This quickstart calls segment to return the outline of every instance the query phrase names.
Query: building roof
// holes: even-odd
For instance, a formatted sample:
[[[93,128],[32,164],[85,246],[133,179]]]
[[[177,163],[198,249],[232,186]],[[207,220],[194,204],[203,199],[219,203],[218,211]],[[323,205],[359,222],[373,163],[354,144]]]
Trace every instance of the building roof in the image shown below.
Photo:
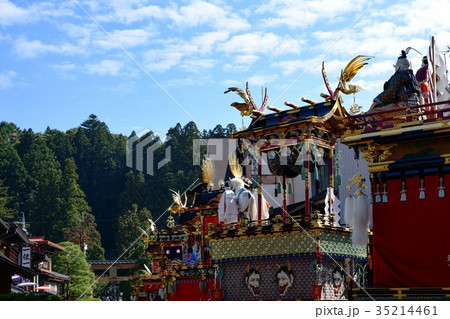
[[[47,240],[46,241],[44,236],[37,236],[33,237],[30,237],[29,239],[30,241],[35,243],[45,248],[45,250],[54,252],[55,251],[64,251],[65,249],[66,248],[62,246],[52,242],[52,241]]]
[[[282,132],[293,129],[299,129],[314,126],[333,127],[338,130],[338,126],[336,125],[334,115],[338,118],[346,114],[341,104],[342,102],[338,96],[334,100],[328,101],[281,111],[274,113],[264,114],[254,117],[249,127],[242,131],[233,134],[233,137],[244,138],[250,138],[270,136],[275,133]]]
[[[34,243],[30,241],[29,240],[27,235],[23,230],[18,224],[14,222],[10,223],[4,221],[0,219],[0,227],[4,229],[5,230],[1,233],[4,234],[0,236],[0,239],[7,239],[7,242],[13,243],[17,243],[21,244],[24,243],[28,245],[34,245]]]
[[[137,261],[133,259],[131,260],[87,260],[87,264],[88,263],[92,265],[112,264],[133,264]]]
[[[21,266],[17,264],[0,252],[0,271],[3,272],[8,272],[12,274],[16,274],[26,278],[31,279],[36,275],[39,274],[34,270],[30,268]]]
[[[40,272],[41,272],[41,276],[45,276],[52,279],[57,281],[61,281],[65,282],[66,281],[70,281],[70,276],[65,275],[57,272],[52,271],[48,271],[41,269]]]
[[[0,227],[1,227],[6,231],[8,230],[9,226],[7,223],[0,218]]]

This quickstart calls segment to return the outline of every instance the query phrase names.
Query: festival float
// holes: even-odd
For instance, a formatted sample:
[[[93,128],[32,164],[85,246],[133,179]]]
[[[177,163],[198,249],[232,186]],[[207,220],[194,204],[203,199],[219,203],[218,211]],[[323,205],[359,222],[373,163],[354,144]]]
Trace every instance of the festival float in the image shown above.
[[[364,289],[355,286],[349,296],[353,299],[383,299],[449,299],[450,283],[450,242],[446,230],[450,220],[449,210],[450,200],[447,189],[450,181],[450,93],[445,57],[440,54],[433,36],[429,48],[422,61],[422,66],[415,75],[419,85],[417,97],[409,97],[406,101],[394,102],[357,116],[347,117],[342,121],[348,129],[341,135],[341,141],[359,151],[369,163],[368,168],[370,175],[370,198],[373,204],[373,235],[371,244],[373,267],[373,285]],[[396,64],[408,64],[406,55],[403,51]],[[380,95],[383,99],[392,92],[386,90]]]
[[[355,103],[348,111],[344,108],[341,94],[356,94],[361,88],[349,82],[372,57],[360,55],[351,60],[341,73],[337,87],[333,90],[328,82],[323,62],[322,73],[327,93],[321,95],[321,103],[302,97],[303,106],[285,101],[287,109],[283,110],[267,105],[267,88],[261,108],[256,105],[249,89],[230,88],[224,93],[235,92],[244,100],[230,104],[252,120],[250,125],[233,134],[237,147],[229,156],[227,173],[215,188],[212,182],[214,175],[214,162],[207,158],[202,162],[203,182],[185,193],[173,192],[174,202],[164,230],[153,230],[141,239],[148,243],[147,252],[153,260],[142,277],[142,284],[134,286],[139,300],[316,300],[446,298],[445,292],[450,286],[450,241],[443,235],[450,220],[445,185],[450,179],[450,126],[449,91],[444,62],[433,44],[430,49],[425,82],[418,84],[414,93],[407,91],[406,98],[394,91],[387,97],[380,94],[369,111],[362,114]],[[351,146],[356,156],[369,162],[370,180],[366,180],[356,168],[353,176],[345,180],[340,176],[336,147],[339,142]],[[262,177],[265,166],[276,183],[275,194],[268,192]],[[295,201],[287,201],[292,180],[297,181]],[[339,184],[347,185],[349,196],[339,199]],[[281,205],[271,207],[269,198],[281,195]],[[399,58],[398,63],[405,62],[408,47]],[[390,79],[383,89],[388,90],[394,80]],[[415,102],[409,101],[415,92]]]

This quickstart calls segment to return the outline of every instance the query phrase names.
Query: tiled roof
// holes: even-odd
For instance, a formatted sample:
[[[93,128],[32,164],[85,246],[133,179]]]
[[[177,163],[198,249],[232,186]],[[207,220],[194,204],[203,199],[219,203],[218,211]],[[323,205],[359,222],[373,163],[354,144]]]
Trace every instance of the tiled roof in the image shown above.
[[[92,265],[93,264],[127,264],[134,263],[137,261],[135,260],[87,260],[88,263]]]

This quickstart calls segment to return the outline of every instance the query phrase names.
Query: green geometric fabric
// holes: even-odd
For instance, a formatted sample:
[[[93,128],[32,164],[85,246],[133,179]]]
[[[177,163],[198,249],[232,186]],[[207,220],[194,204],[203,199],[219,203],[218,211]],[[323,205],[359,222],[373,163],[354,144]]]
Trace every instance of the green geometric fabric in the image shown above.
[[[303,230],[302,232],[280,233],[243,237],[215,239],[210,239],[210,247],[211,257],[214,261],[239,258],[260,257],[282,255],[305,254],[316,252],[316,232],[307,233]],[[329,254],[336,255],[351,256],[363,258],[367,258],[367,251],[366,247],[356,247],[351,244],[351,238],[349,233],[345,233],[327,232],[321,231],[319,236],[321,243],[321,250]]]

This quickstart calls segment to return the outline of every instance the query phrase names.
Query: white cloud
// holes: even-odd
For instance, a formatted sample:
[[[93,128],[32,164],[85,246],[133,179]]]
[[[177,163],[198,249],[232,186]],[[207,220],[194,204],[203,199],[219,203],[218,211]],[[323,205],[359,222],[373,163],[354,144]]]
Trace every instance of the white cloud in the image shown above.
[[[7,89],[13,86],[14,84],[13,80],[17,75],[17,73],[13,71],[5,71],[1,73],[0,74],[0,89]]]
[[[126,49],[136,47],[142,45],[147,44],[149,40],[154,34],[154,33],[148,30],[142,29],[127,29],[123,30],[115,30],[109,33],[111,36],[111,38],[105,33],[100,34],[97,40],[94,41],[95,44],[105,49],[114,49],[118,47],[115,41],[119,44]]]
[[[66,2],[56,3],[44,2],[30,4],[28,7],[21,7],[7,0],[0,0],[0,25],[7,26],[18,24],[24,24],[33,23],[40,20],[48,18],[53,18],[63,16],[68,16],[73,14],[71,5]]]
[[[223,65],[223,70],[229,72],[243,72],[248,70],[255,63],[261,58],[257,55],[249,54],[251,55],[242,55],[236,56],[233,62],[234,63],[227,63]]]
[[[271,83],[277,80],[278,76],[276,75],[255,75],[248,78],[249,86],[266,86]]]
[[[204,74],[200,75],[190,76],[187,77],[170,79],[170,80],[165,82],[165,87],[176,87],[176,88],[192,86],[202,86],[206,84],[204,83],[209,83],[213,82],[213,81],[212,77],[208,74]]]
[[[250,65],[244,64],[233,64],[227,63],[223,65],[222,70],[226,72],[244,72],[249,70],[250,69]]]
[[[303,73],[301,72],[310,73],[316,73],[320,72],[321,64],[321,60],[317,57],[312,57],[314,58],[306,59],[282,60],[271,64],[271,67],[276,67],[281,69],[283,75],[289,75],[295,73]],[[326,65],[327,73],[330,68],[328,64],[332,65],[326,60]]]
[[[0,25],[7,26],[12,25],[18,23],[25,23],[31,19],[36,19],[38,18],[32,13],[36,13],[36,8],[35,6],[29,9],[27,9],[17,6],[13,3],[7,0],[0,0]]]
[[[230,33],[226,31],[218,31],[214,32],[207,32],[197,36],[195,36],[190,40],[191,44],[196,45],[200,54],[208,54],[213,52],[216,48],[217,44],[224,41],[228,39]]]
[[[257,32],[253,33],[247,33],[233,36],[231,39],[219,45],[219,50],[226,52],[227,54],[240,53],[248,55],[253,55],[259,53],[267,54],[275,56],[279,55],[292,53],[299,54],[302,48],[303,40],[298,40],[288,36],[279,36],[273,33],[268,33]]]
[[[76,67],[77,66],[73,63],[67,62],[66,63],[58,64],[56,64],[53,66],[56,70],[65,72],[66,71],[70,71],[75,69]]]
[[[264,20],[264,24],[270,27],[277,26],[286,26],[290,28],[305,28],[313,26],[318,22],[329,22],[341,16],[339,15],[361,10],[363,4],[357,0],[323,0],[309,1],[287,0],[270,0],[267,4],[260,6],[257,10],[258,13],[269,15],[270,17]]]
[[[189,43],[187,43],[182,40],[177,39],[173,39],[168,42],[162,44],[166,46],[162,49],[154,49],[146,51],[143,55],[146,67],[151,71],[164,72],[181,63],[182,59],[198,53],[198,47]]]
[[[114,14],[105,14],[99,19],[103,21],[122,21],[128,24],[144,21],[149,21],[149,19],[168,20],[172,23],[171,27],[184,28],[191,28],[201,26],[208,26],[216,30],[234,32],[250,28],[250,24],[243,18],[239,17],[236,13],[230,12],[230,8],[222,3],[219,5],[205,1],[196,0],[184,6],[176,3],[172,3],[165,7],[162,7],[154,5],[146,6],[141,2],[130,3],[126,1],[116,1],[110,4],[114,10]]]
[[[50,53],[64,54],[68,54],[70,55],[79,53],[79,47],[73,45],[68,43],[58,44],[59,45],[47,44],[43,43],[39,40],[34,40],[30,41],[24,38],[20,38],[14,41],[13,47],[13,51],[17,57],[24,59],[29,58],[33,58],[39,55]]]
[[[109,60],[105,59],[96,64],[86,64],[85,67],[86,72],[90,74],[109,75],[115,76],[119,75],[125,64],[121,61],[113,60]]]
[[[226,6],[220,6],[204,1],[194,1],[194,2],[186,6],[180,8],[179,12],[180,13],[172,17],[177,25],[182,27],[186,26],[191,27],[204,24],[209,25],[219,30],[226,30],[232,32],[248,29],[250,25],[245,19],[241,18],[236,14],[226,11]]]
[[[228,79],[221,82],[220,85],[222,87],[239,87],[245,85],[245,83],[236,80],[232,80]]]
[[[211,59],[205,59],[193,58],[191,59],[187,59],[182,63],[181,68],[189,72],[192,72],[197,73],[205,71],[206,69],[210,69],[214,67],[218,62],[217,60]]]
[[[60,77],[66,79],[75,80],[77,79],[76,75],[78,70],[76,64],[69,62],[63,62],[65,63],[56,64],[52,65],[53,69],[57,72],[59,73]]]
[[[238,64],[252,64],[259,60],[260,58],[259,56],[255,55],[240,55],[235,58],[235,63]]]
[[[95,25],[91,23],[78,24],[70,23],[63,23],[60,27],[61,30],[81,47],[86,48],[81,53],[85,54],[89,51],[91,51],[89,48],[91,44],[93,37],[98,33],[100,38],[100,36],[107,36],[103,33],[100,34]]]

